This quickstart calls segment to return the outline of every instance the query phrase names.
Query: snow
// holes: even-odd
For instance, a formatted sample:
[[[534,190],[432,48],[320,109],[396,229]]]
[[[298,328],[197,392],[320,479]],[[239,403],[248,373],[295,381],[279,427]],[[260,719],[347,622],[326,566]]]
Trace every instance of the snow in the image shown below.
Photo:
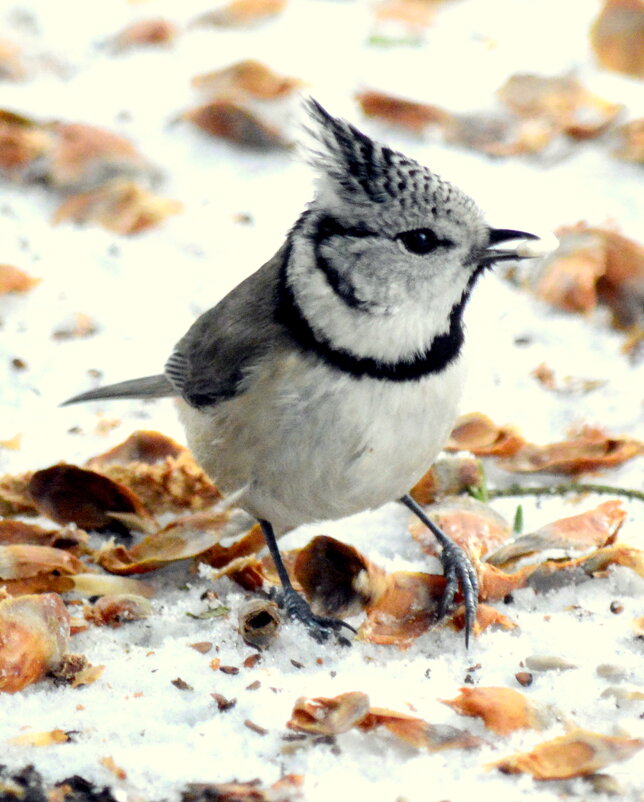
[[[5,33],[30,53],[34,76],[24,83],[0,83],[0,105],[32,116],[94,123],[125,134],[165,175],[158,192],[183,203],[185,210],[149,232],[126,239],[94,227],[49,223],[56,203],[43,187],[0,186],[0,259],[43,279],[28,295],[0,297],[0,442],[21,434],[20,450],[0,449],[0,473],[40,468],[62,460],[79,464],[120,441],[137,428],[154,428],[184,442],[172,401],[103,403],[60,409],[59,402],[99,381],[107,383],[159,371],[172,347],[194,318],[272,255],[311,193],[309,169],[287,156],[244,152],[194,131],[178,117],[198,99],[189,82],[192,76],[249,56],[308,81],[307,91],[372,134],[431,166],[477,198],[492,225],[547,233],[563,223],[615,221],[625,235],[641,239],[642,184],[639,169],[611,158],[607,141],[579,143],[566,158],[548,163],[526,159],[495,160],[428,139],[416,139],[361,117],[352,96],[360,86],[375,87],[458,110],[480,108],[511,72],[534,70],[548,75],[572,69],[591,90],[627,105],[629,118],[642,114],[641,86],[633,80],[598,70],[589,51],[588,29],[600,3],[577,0],[465,0],[441,6],[425,40],[416,46],[369,46],[374,19],[367,3],[293,0],[281,17],[254,28],[230,30],[188,27],[188,21],[212,7],[206,0],[88,3],[77,0],[6,0],[0,13]],[[72,649],[107,667],[98,682],[78,690],[44,681],[0,700],[0,762],[16,769],[32,762],[49,782],[74,774],[142,798],[174,800],[185,783],[259,779],[268,785],[287,772],[304,774],[306,800],[468,800],[483,791],[500,802],[590,796],[584,780],[544,783],[485,770],[485,764],[563,733],[572,723],[598,732],[644,738],[641,703],[618,704],[600,694],[612,682],[597,676],[596,665],[615,662],[630,672],[626,686],[643,684],[642,639],[634,638],[630,622],[643,614],[644,581],[626,568],[612,569],[607,577],[542,595],[520,590],[504,610],[519,626],[518,630],[485,632],[466,653],[462,635],[438,626],[405,651],[357,642],[349,649],[312,642],[296,624],[289,624],[253,670],[241,666],[251,651],[236,633],[236,614],[248,595],[224,578],[213,586],[207,570],[195,575],[187,562],[146,577],[157,588],[153,618],[114,630],[91,629],[72,638]],[[601,310],[587,319],[553,311],[496,275],[483,280],[467,313],[471,367],[462,412],[477,410],[517,427],[534,442],[559,441],[573,423],[599,424],[615,434],[642,436],[642,372],[621,353],[623,335],[612,330]],[[330,696],[355,689],[368,693],[372,703],[466,729],[494,744],[473,751],[417,752],[383,732],[350,732],[338,737],[336,746],[307,746],[284,753],[285,724],[298,696]],[[578,665],[573,671],[540,673],[525,694],[539,705],[554,705],[559,712],[548,730],[492,739],[478,719],[462,718],[438,700],[454,697],[462,683],[515,686],[522,660],[532,654],[556,654]],[[432,566],[406,532],[407,512],[394,504],[347,520],[302,528],[280,541],[284,549],[304,544],[316,534],[329,534],[357,547],[370,559],[388,569],[426,570]],[[184,26],[175,46],[113,55],[105,41],[131,21],[161,15]],[[520,500],[527,530],[592,507],[607,497],[497,500],[493,507],[511,519]],[[588,394],[556,394],[541,386],[530,374],[542,361],[563,375],[606,382]],[[644,752],[611,768],[628,800],[640,800]],[[6,744],[22,731],[77,730],[72,743],[40,748]],[[50,334],[81,311],[100,327],[93,338],[55,341]],[[619,539],[644,548],[642,502],[623,500],[628,515]],[[601,474],[602,483],[642,488],[642,459]],[[186,615],[204,610],[203,592],[213,587],[232,612],[224,618],[198,620]],[[98,761],[109,755],[128,775],[119,781]],[[238,699],[233,710],[218,712],[212,692]],[[208,667],[214,655],[241,672],[229,676]],[[204,656],[188,646],[206,639],[218,648]],[[269,730],[264,738],[242,725],[246,718]],[[490,466],[491,485],[513,481]],[[181,691],[170,683],[179,676],[193,688]],[[613,599],[625,606],[618,616],[608,610]],[[28,364],[23,372],[10,367],[17,356]]]

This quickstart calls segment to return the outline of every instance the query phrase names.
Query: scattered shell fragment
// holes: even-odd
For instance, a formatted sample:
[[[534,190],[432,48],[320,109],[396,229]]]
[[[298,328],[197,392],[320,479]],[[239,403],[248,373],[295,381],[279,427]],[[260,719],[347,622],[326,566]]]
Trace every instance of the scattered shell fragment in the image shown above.
[[[123,768],[119,767],[111,756],[107,756],[100,758],[99,762],[103,766],[115,776],[119,780],[123,780],[127,779],[127,772]]]
[[[545,363],[540,363],[531,373],[543,387],[562,395],[585,394],[606,386],[608,381],[604,379],[586,379],[568,375],[563,377],[561,380],[557,380],[555,371]]]
[[[485,725],[488,729],[500,735],[507,735],[518,729],[543,729],[545,724],[543,715],[539,714],[534,705],[520,692],[511,688],[499,687],[478,687],[474,688],[462,687],[459,695],[452,700],[440,700],[463,715],[482,718]]]
[[[423,719],[383,708],[372,707],[365,718],[358,725],[360,729],[369,730],[382,726],[401,740],[413,747],[419,749],[426,749],[431,752],[454,748],[467,749],[476,748],[482,744],[482,740],[466,731],[444,724],[431,724]]]
[[[622,329],[643,323],[642,305],[644,301],[644,247],[639,243],[622,235],[610,227],[591,226],[583,222],[575,225],[563,227],[557,231],[560,241],[560,248],[544,261],[535,288],[538,297],[550,304],[568,311],[587,313],[594,309],[599,301],[608,305],[612,312],[614,325]]]
[[[30,276],[24,271],[14,266],[6,264],[0,264],[0,296],[11,293],[22,293],[26,292],[39,283],[40,279],[34,278]]]
[[[97,562],[108,571],[119,574],[145,573],[154,570],[164,564],[196,556],[210,548],[222,538],[225,526],[229,519],[229,513],[225,511],[217,513],[197,513],[172,522],[162,529],[147,536],[129,549],[122,544],[111,542],[102,547],[96,557]]]
[[[147,508],[155,510],[157,514],[172,512],[198,511],[209,507],[222,498],[219,492],[188,451],[183,451],[175,457],[169,455],[164,459],[153,462],[145,459],[124,463],[116,462],[102,463],[94,469],[114,481],[127,487],[136,494]],[[2,498],[2,488],[0,483],[0,501]]]
[[[177,26],[169,20],[161,18],[139,20],[123,30],[115,37],[113,45],[116,51],[124,51],[140,47],[167,45],[173,44],[179,33]]]
[[[479,460],[469,455],[460,454],[450,455],[439,458],[410,491],[412,498],[421,505],[428,505],[451,495],[458,495],[471,488],[480,487],[483,483],[484,478],[482,465]]]
[[[90,573],[76,574],[69,578],[76,593],[88,597],[109,595],[132,594],[149,598],[154,595],[154,589],[149,585],[141,581],[122,576],[113,576],[108,574]]]
[[[618,143],[617,148],[613,151],[616,157],[625,161],[632,162],[640,164],[644,163],[644,118],[638,118],[618,127],[614,132]]]
[[[509,593],[520,588],[525,587],[531,575],[535,570],[534,566],[528,566],[513,573],[508,573],[486,562],[477,564],[477,573],[479,584],[479,600],[484,601],[496,601],[504,599]]]
[[[12,437],[0,441],[0,448],[13,451],[17,451],[20,450],[22,438],[22,433],[18,433]]]
[[[402,25],[412,31],[421,30],[431,24],[440,0],[381,0],[375,6],[375,16],[378,21],[386,23],[394,23]]]
[[[186,113],[185,118],[207,134],[225,139],[239,145],[249,148],[261,150],[269,150],[286,148],[290,145],[277,128],[261,120],[257,114],[232,100],[222,98],[213,100]]]
[[[157,172],[140,154],[130,140],[106,129],[81,123],[53,122],[42,127],[52,135],[52,146],[46,168],[46,179],[56,188],[71,191],[95,189],[118,176],[122,178],[144,177],[149,180],[157,176]]]
[[[511,527],[503,517],[488,505],[471,498],[465,497],[446,500],[430,507],[427,512],[432,521],[474,559],[478,560],[507,540],[511,533]],[[429,529],[415,518],[410,525],[410,531],[415,540],[419,543],[425,552],[435,555],[440,551],[435,538]]]
[[[182,204],[177,201],[160,197],[130,179],[118,178],[91,190],[70,196],[59,206],[53,218],[55,224],[69,219],[77,223],[95,222],[108,230],[121,235],[132,235],[156,226],[169,216],[182,212]]]
[[[193,22],[197,25],[212,25],[218,27],[239,27],[255,25],[271,18],[281,13],[286,6],[288,0],[230,0],[227,4],[213,11],[203,14]]]
[[[133,513],[140,521],[142,526],[153,518],[134,493],[127,488],[97,473],[79,468],[73,465],[60,464],[36,472],[32,476],[28,486],[28,490],[40,512],[61,524],[74,523],[85,530],[97,530],[128,531],[132,526],[125,526],[117,522],[112,513]]]
[[[490,627],[499,627],[507,631],[515,630],[518,625],[508,617],[490,605],[483,602],[479,602],[476,612],[476,616],[472,630],[473,635],[477,637],[483,632]],[[464,605],[460,605],[452,612],[449,624],[459,631],[464,631],[466,623],[466,611]]]
[[[267,571],[265,563],[252,556],[240,557],[233,559],[212,575],[213,581],[226,576],[246,590],[256,592],[261,589],[266,581],[272,584],[277,584],[276,575],[274,576],[272,571]],[[199,555],[199,560],[203,560],[203,555]]]
[[[253,599],[243,605],[239,612],[239,627],[243,640],[250,645],[262,649],[266,648],[274,639],[281,624],[281,617],[278,607],[274,602],[260,599]]]
[[[62,593],[73,590],[75,585],[74,581],[74,577],[68,575],[62,576],[55,573],[49,574],[38,574],[29,578],[12,580],[0,580],[0,599],[5,595],[12,596],[22,596],[43,593]]]
[[[85,313],[78,312],[72,315],[55,329],[51,335],[54,340],[61,341],[94,336],[99,330],[98,325]]]
[[[74,555],[62,549],[36,545],[9,545],[0,547],[0,580],[24,579],[41,574],[47,574],[55,572],[66,574],[73,574],[87,571],[86,566]]]
[[[396,97],[375,90],[364,90],[356,94],[356,99],[367,117],[375,117],[403,129],[419,134],[429,125],[444,123],[449,116],[447,112],[437,107]]]
[[[446,446],[447,450],[456,451],[467,450],[478,456],[511,456],[519,449],[524,442],[523,438],[511,427],[500,427],[487,416],[479,412],[474,412],[459,417],[456,422]]]
[[[575,78],[569,75],[549,77],[526,73],[512,75],[498,91],[499,98],[515,113],[524,118],[541,118],[551,122],[554,126],[573,138],[580,139],[592,138],[603,132],[616,117],[620,110],[620,106],[602,99],[590,92]]]
[[[633,547],[617,544],[598,549],[585,556],[567,560],[551,560],[535,565],[528,565],[513,574],[505,574],[497,568],[483,564],[478,578],[482,586],[481,599],[488,590],[486,571],[493,572],[501,576],[506,584],[514,577],[517,587],[530,586],[537,592],[546,592],[562,586],[578,584],[587,581],[589,577],[606,577],[608,567],[615,565],[623,566],[632,570],[640,576],[644,577],[644,552]]]
[[[374,643],[386,645],[395,645],[402,649],[408,648],[416,638],[428,630],[433,621],[445,587],[445,576],[408,572],[396,572],[387,576],[383,588],[375,601],[368,607],[367,617],[359,629],[359,638]]]
[[[0,167],[8,178],[18,181],[41,181],[58,190],[71,191],[95,189],[105,182],[119,176],[123,178],[141,178],[149,182],[158,178],[158,170],[145,160],[129,140],[111,131],[82,123],[71,123],[58,121],[40,122],[6,110],[0,110]]]
[[[511,457],[500,459],[497,464],[505,470],[518,473],[547,472],[571,475],[577,475],[585,472],[618,465],[644,453],[644,444],[637,440],[626,437],[613,437],[600,430],[587,427],[571,433],[571,440],[546,445],[524,444],[518,452]]]
[[[613,543],[622,524],[626,517],[626,512],[619,501],[614,500],[605,502],[593,509],[577,515],[561,519],[545,526],[534,532],[515,538],[512,542],[502,546],[486,557],[486,561],[494,566],[505,567],[521,557],[548,549],[564,549],[566,552],[604,546]]]
[[[535,291],[538,297],[550,304],[566,311],[587,313],[595,307],[598,299],[596,287],[598,280],[605,274],[605,252],[598,237],[588,236],[578,237],[574,239],[562,235],[559,249],[549,257],[545,262]]]
[[[54,730],[39,732],[29,732],[15,737],[8,740],[8,743],[21,746],[32,746],[39,747],[48,746],[65,743],[69,741],[70,737],[69,733],[59,729],[52,729]]]
[[[66,650],[70,634],[70,617],[60,596],[54,593],[39,595],[30,595],[0,600],[0,692],[14,693],[42,678],[47,671],[54,669],[59,665]]]
[[[66,653],[63,657],[59,666],[49,673],[55,679],[67,683],[73,688],[79,687],[91,684],[100,678],[105,668],[105,665],[92,665],[84,655],[80,654]]]
[[[4,38],[0,40],[0,80],[18,81],[24,79],[27,75],[27,70],[19,47],[13,42]]]
[[[91,608],[85,610],[85,618],[98,626],[109,626],[113,628],[119,627],[125,622],[141,620],[149,617],[152,613],[152,608],[150,603],[144,596],[129,594],[106,595],[97,600]]]
[[[18,515],[33,515],[37,514],[37,510],[33,500],[30,495],[28,489],[29,483],[33,474],[30,471],[22,474],[14,475],[8,474],[0,477],[0,516],[7,517]]]
[[[124,441],[106,452],[91,458],[87,463],[87,467],[98,472],[113,464],[124,465],[131,463],[143,463],[149,465],[154,465],[167,459],[175,459],[187,453],[187,449],[160,432],[151,430],[137,430]]]
[[[221,568],[229,565],[236,560],[254,555],[263,549],[266,544],[261,528],[259,524],[255,524],[252,528],[241,537],[229,546],[223,546],[218,543],[214,545],[200,556],[200,561],[206,563],[214,568]]]
[[[614,544],[599,549],[584,557],[580,558],[577,562],[587,574],[596,575],[602,575],[610,565],[617,565],[628,567],[644,579],[644,551],[622,544]]]
[[[280,75],[263,63],[253,59],[246,59],[232,64],[222,69],[198,75],[192,79],[192,85],[211,99],[216,97],[229,95],[236,96],[239,92],[260,100],[271,100],[289,95],[296,91],[303,84],[300,80],[293,77]]]
[[[527,773],[539,780],[564,779],[589,775],[616,761],[626,760],[644,747],[644,739],[634,739],[607,736],[581,729],[576,729],[563,736],[539,744],[530,752],[516,754],[492,764],[488,768],[497,768],[506,774]]]
[[[644,49],[642,45],[644,34],[644,2],[640,0],[604,0],[604,4],[591,29],[591,44],[596,57],[604,68],[626,74],[635,77],[644,78]]]
[[[27,178],[34,165],[44,157],[51,149],[52,145],[51,138],[34,120],[5,109],[0,109],[0,168],[8,178],[15,180],[22,180]]]
[[[315,698],[300,697],[295,703],[291,716],[286,726],[292,730],[325,735],[334,735],[345,732],[363,720],[369,711],[369,697],[361,692],[347,692],[332,698],[319,697]]]
[[[481,152],[494,157],[504,157],[540,154],[557,142],[558,128],[553,122],[544,118],[526,119],[518,118],[506,112],[498,113],[478,113],[453,115],[445,126],[444,131],[445,140],[450,143]]]
[[[316,536],[298,554],[294,564],[294,574],[316,613],[328,616],[343,616],[358,612],[368,603],[377,591],[375,586],[384,575],[383,571],[367,561],[356,549],[328,536]]]

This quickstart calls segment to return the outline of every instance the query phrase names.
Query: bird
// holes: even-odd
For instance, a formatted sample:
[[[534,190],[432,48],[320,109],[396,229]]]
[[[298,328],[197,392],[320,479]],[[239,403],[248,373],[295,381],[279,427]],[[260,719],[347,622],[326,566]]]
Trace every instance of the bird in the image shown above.
[[[67,400],[65,404],[107,399],[176,397],[189,449],[220,490],[259,522],[281,582],[279,601],[288,615],[304,624],[312,636],[322,642],[334,634],[341,643],[349,643],[342,631],[354,628],[339,619],[317,615],[293,587],[278,548],[277,538],[303,524],[338,519],[398,500],[429,527],[438,540],[446,587],[436,614],[439,619],[451,608],[460,585],[466,611],[465,641],[468,645],[478,602],[477,575],[465,551],[436,526],[408,492],[438,456],[453,426],[465,380],[463,312],[479,277],[496,262],[535,256],[527,240],[539,239],[533,233],[489,226],[473,198],[417,161],[369,137],[350,122],[332,115],[315,98],[306,98],[306,130],[311,142],[306,157],[316,177],[313,197],[296,220],[276,254],[195,321],[168,357],[163,373],[92,389]],[[518,240],[514,247],[497,247]]]

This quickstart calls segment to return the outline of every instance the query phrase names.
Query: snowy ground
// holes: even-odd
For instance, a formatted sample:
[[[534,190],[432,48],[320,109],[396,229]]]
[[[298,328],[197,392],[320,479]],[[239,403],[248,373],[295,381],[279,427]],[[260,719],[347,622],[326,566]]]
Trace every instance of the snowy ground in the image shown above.
[[[61,400],[92,385],[88,372],[98,370],[104,383],[156,372],[192,319],[273,254],[310,194],[309,171],[286,155],[256,155],[208,138],[175,119],[195,101],[190,78],[244,57],[260,58],[279,71],[305,79],[321,102],[456,182],[479,201],[493,226],[542,231],[583,220],[598,224],[614,220],[625,235],[641,239],[642,186],[639,168],[612,159],[604,142],[578,143],[569,157],[546,165],[536,160],[499,160],[405,135],[363,119],[351,96],[365,84],[455,109],[477,109],[513,71],[532,70],[548,74],[575,68],[587,86],[639,116],[636,82],[595,69],[586,36],[597,2],[525,0],[455,2],[441,10],[422,47],[367,45],[372,13],[365,3],[295,0],[280,17],[255,29],[185,29],[172,48],[113,55],[103,42],[133,19],[164,15],[182,25],[212,5],[203,0],[91,3],[76,0],[4,2],[0,18],[7,33],[33,55],[33,75],[25,83],[0,83],[0,106],[38,117],[90,122],[126,134],[165,174],[159,193],[183,202],[185,210],[149,232],[127,239],[91,226],[51,225],[52,198],[41,188],[0,185],[0,262],[17,265],[43,281],[27,295],[0,298],[0,442],[21,434],[19,450],[0,449],[0,473],[40,468],[61,460],[79,463],[121,441],[136,428],[154,428],[183,441],[171,402],[102,404],[60,409]],[[240,666],[250,652],[236,632],[236,612],[247,596],[226,579],[215,588],[232,613],[226,619],[196,620],[209,579],[180,564],[149,577],[157,589],[153,618],[112,631],[91,629],[73,638],[73,649],[106,668],[101,680],[83,689],[57,688],[47,681],[0,700],[0,762],[15,769],[32,762],[51,782],[75,773],[148,800],[171,799],[186,783],[260,779],[268,785],[285,773],[303,774],[305,800],[465,800],[482,791],[496,800],[590,798],[589,786],[581,779],[550,784],[484,770],[485,764],[565,732],[564,722],[611,735],[644,736],[641,701],[622,706],[600,695],[610,683],[595,672],[601,662],[623,665],[630,685],[643,685],[642,644],[632,633],[631,620],[642,615],[644,582],[622,567],[605,578],[540,596],[524,589],[505,610],[520,629],[485,633],[466,653],[461,635],[437,627],[406,651],[357,643],[350,649],[314,644],[292,623],[256,667],[229,676],[209,669],[210,658],[188,647],[196,641],[214,641],[223,665]],[[563,440],[570,424],[595,423],[616,434],[642,436],[642,373],[620,351],[624,336],[612,330],[603,311],[587,319],[552,311],[494,275],[482,282],[468,314],[472,366],[462,411],[482,410],[498,422],[515,424],[532,442]],[[572,671],[542,673],[525,692],[538,705],[554,705],[561,714],[544,734],[527,731],[474,751],[417,752],[382,733],[348,732],[333,746],[321,745],[285,752],[282,738],[295,698],[365,690],[373,703],[487,735],[479,719],[463,719],[437,700],[453,697],[464,682],[515,687],[521,660],[532,654],[559,655],[578,666]],[[427,569],[427,559],[406,532],[406,511],[392,505],[345,521],[298,530],[283,541],[285,547],[301,545],[322,532],[350,543],[385,568]],[[523,501],[526,531],[594,506],[604,499],[588,497],[575,505],[569,500]],[[593,393],[565,395],[546,390],[530,374],[543,361],[559,375],[606,381]],[[643,752],[628,762],[609,767],[627,800],[642,800]],[[4,745],[17,734],[54,728],[79,731],[74,742],[44,748]],[[619,539],[644,548],[643,503],[623,500],[628,516]],[[80,312],[94,320],[100,330],[91,338],[56,340],[50,335]],[[642,488],[641,459],[603,474],[600,481],[622,487]],[[238,700],[235,709],[219,713],[210,695],[213,691]],[[128,777],[119,781],[99,760],[109,755]],[[495,501],[494,508],[512,520],[517,500]],[[269,731],[264,737],[242,725],[247,718]],[[193,688],[181,691],[170,683],[179,676]],[[625,607],[620,616],[609,612],[614,599]],[[47,72],[45,54],[63,69]],[[22,358],[28,369],[17,372],[10,363]],[[490,482],[509,481],[496,471]]]

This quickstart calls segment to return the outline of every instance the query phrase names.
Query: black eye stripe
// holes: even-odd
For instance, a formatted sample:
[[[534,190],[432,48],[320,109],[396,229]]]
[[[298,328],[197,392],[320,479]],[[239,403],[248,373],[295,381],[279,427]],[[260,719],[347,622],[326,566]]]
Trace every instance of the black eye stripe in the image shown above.
[[[326,215],[318,220],[313,233],[313,239],[316,245],[320,245],[327,239],[336,236],[354,238],[383,237],[382,232],[376,231],[361,223],[354,226],[345,226],[336,218],[330,215]],[[419,255],[425,255],[440,247],[453,247],[453,241],[447,238],[439,238],[430,228],[421,228],[399,233],[393,238],[400,241],[409,252]]]
[[[428,228],[421,228],[399,233],[396,237],[409,252],[419,255],[425,255],[435,250],[440,247],[453,247],[453,241],[447,238],[439,238],[434,231]]]
[[[334,217],[329,215],[320,219],[317,224],[317,228],[314,234],[315,241],[319,244],[324,240],[333,236],[340,236],[362,238],[373,236],[379,236],[379,233],[361,224],[354,226],[344,226]]]

